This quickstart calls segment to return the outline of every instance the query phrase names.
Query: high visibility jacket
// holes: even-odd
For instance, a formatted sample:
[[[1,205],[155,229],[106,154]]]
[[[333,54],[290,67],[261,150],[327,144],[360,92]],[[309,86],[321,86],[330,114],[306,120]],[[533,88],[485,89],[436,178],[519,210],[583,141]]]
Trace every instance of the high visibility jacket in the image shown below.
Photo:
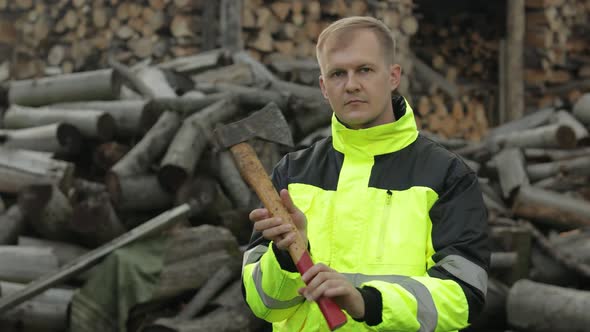
[[[358,130],[348,129],[332,116],[332,136],[318,142],[309,148],[286,155],[274,169],[272,179],[277,189],[287,188],[295,203],[306,215],[310,252],[314,263],[322,262],[344,275],[360,290],[365,302],[365,318],[359,321],[348,317],[348,322],[338,331],[455,331],[466,327],[475,313],[481,309],[485,300],[490,252],[487,243],[487,214],[475,175],[459,157],[418,133],[411,108],[401,96],[393,99],[395,122]],[[296,291],[304,285],[288,253],[254,233],[243,263],[242,280],[246,301],[255,315],[272,323],[275,331],[329,331],[317,303],[304,300]]]

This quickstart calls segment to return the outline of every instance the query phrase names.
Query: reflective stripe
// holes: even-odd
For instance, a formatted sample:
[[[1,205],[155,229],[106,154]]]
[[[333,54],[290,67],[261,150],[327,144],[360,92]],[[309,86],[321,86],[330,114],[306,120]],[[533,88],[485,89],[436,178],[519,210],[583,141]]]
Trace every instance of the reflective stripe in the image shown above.
[[[254,267],[252,274],[255,286],[258,293],[263,303],[267,308],[272,309],[284,309],[292,307],[304,301],[304,296],[297,296],[289,300],[284,301],[276,299],[266,294],[263,289],[262,284],[262,272],[260,269],[260,263],[258,262]]]
[[[426,287],[421,283],[407,276],[393,275],[374,275],[352,274],[345,274],[343,275],[356,287],[360,287],[363,283],[371,281],[380,281],[398,284],[415,297],[417,302],[417,319],[420,324],[419,332],[430,332],[435,330],[438,322],[438,314],[432,296]]]
[[[262,256],[268,249],[268,247],[264,245],[259,245],[255,247],[244,252],[243,256],[243,260],[242,267],[243,268],[247,265],[255,262],[259,260]]]
[[[478,265],[459,255],[450,255],[445,257],[440,261],[436,265],[441,267],[459,279],[481,291],[484,295],[487,294],[487,282],[488,276],[486,271]]]

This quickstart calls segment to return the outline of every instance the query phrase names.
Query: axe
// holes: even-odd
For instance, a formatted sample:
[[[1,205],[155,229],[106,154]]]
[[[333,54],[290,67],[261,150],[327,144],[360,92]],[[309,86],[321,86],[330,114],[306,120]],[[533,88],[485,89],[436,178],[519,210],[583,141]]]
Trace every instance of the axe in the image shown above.
[[[287,249],[301,276],[314,265],[302,238],[280,198],[270,179],[253,149],[247,141],[256,137],[286,145],[293,146],[289,127],[279,108],[272,101],[262,109],[239,121],[225,125],[217,127],[215,131],[217,142],[224,148],[229,148],[244,180],[250,185],[271,215],[280,217],[284,222],[289,223],[297,234],[295,242]],[[330,298],[322,297],[317,302],[331,331],[346,323],[346,317],[336,303]]]

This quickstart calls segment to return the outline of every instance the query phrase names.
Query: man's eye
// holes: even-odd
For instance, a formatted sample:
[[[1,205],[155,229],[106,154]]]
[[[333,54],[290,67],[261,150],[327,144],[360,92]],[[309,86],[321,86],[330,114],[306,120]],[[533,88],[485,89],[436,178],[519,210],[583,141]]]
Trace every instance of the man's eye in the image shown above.
[[[331,76],[334,77],[341,77],[345,74],[344,73],[343,71],[335,71],[337,72],[333,72]]]
[[[371,71],[371,69],[367,67],[364,67],[359,70],[363,73],[367,73]]]

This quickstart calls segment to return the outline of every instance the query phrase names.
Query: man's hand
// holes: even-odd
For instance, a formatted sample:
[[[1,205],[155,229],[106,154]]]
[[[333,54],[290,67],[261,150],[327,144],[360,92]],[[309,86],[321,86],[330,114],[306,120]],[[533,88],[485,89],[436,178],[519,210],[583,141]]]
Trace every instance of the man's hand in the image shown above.
[[[317,301],[320,297],[324,296],[332,299],[353,318],[358,319],[365,317],[365,308],[364,301],[360,292],[343,275],[321,263],[316,264],[302,275],[302,279],[307,285],[306,287],[299,289],[299,293],[309,300],[313,301]]]
[[[249,215],[249,219],[254,223],[254,229],[262,233],[263,237],[274,242],[279,249],[286,250],[295,240],[297,234],[289,223],[277,217],[271,217],[269,211],[263,208],[253,210]],[[287,190],[285,189],[280,191],[280,196],[284,206],[285,206],[303,239],[307,249],[306,222],[306,218],[302,211],[295,206]]]

